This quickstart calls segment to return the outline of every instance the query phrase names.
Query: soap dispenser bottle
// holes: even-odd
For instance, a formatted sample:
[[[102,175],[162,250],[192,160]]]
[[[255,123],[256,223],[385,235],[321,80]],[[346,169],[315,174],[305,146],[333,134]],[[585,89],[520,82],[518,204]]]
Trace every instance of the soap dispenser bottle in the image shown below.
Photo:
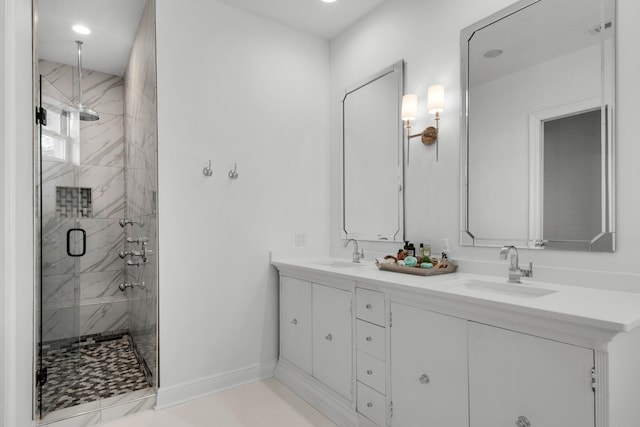
[[[448,260],[452,260],[452,254],[449,243],[449,239],[443,239],[443,246],[442,255],[443,259],[445,256]]]

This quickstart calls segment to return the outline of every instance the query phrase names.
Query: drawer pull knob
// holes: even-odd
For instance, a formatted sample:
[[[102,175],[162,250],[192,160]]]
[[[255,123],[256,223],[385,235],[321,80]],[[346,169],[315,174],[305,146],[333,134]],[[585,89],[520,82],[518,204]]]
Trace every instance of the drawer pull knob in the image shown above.
[[[372,341],[372,337],[371,336],[367,336],[369,337],[366,337],[366,341],[371,342]]]
[[[326,335],[325,339],[329,341],[331,341],[333,337],[331,336],[333,335],[330,334]]]
[[[372,370],[368,370],[366,371],[367,375],[372,375],[373,373],[373,371]]]
[[[297,325],[298,322],[297,319],[294,318],[291,322],[293,325]]]
[[[523,416],[519,416],[515,424],[518,427],[531,427],[531,423],[530,422],[527,418]]]
[[[372,309],[372,305],[370,304],[366,304],[365,308],[368,310],[371,310]]]
[[[428,384],[430,382],[430,378],[425,374],[423,374],[420,378],[419,376],[419,380],[421,384]]]
[[[368,402],[366,406],[370,408],[373,407],[373,403],[372,402]]]

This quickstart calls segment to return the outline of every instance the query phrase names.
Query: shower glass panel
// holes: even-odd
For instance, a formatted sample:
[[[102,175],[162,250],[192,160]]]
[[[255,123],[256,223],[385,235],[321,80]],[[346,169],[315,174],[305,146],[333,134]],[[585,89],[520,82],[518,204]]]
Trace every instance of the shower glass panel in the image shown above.
[[[41,232],[39,238],[40,277],[39,344],[38,349],[39,363],[38,376],[40,411],[42,417],[62,404],[57,398],[64,387],[74,383],[78,379],[80,365],[79,340],[79,307],[78,303],[80,259],[86,248],[86,233],[78,220],[86,213],[79,185],[79,136],[80,130],[79,113],[70,100],[48,80],[40,76],[40,105],[46,112],[46,119],[39,124],[39,178],[40,196],[39,205]],[[62,376],[66,381],[59,381]]]

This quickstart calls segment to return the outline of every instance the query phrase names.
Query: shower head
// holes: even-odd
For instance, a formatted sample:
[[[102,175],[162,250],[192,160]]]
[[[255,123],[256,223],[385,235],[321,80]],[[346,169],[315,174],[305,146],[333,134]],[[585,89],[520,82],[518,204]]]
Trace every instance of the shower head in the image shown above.
[[[77,46],[78,60],[78,82],[79,90],[78,105],[80,120],[85,121],[94,121],[99,120],[99,116],[98,112],[93,109],[82,104],[82,47],[83,41],[76,41]]]

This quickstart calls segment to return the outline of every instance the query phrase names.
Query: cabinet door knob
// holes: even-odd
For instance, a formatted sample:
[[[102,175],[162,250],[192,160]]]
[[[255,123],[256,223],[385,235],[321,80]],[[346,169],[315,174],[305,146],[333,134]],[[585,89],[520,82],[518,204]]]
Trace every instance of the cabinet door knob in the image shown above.
[[[373,407],[373,403],[371,402],[369,402],[365,405],[370,408]]]
[[[369,310],[373,309],[372,308],[372,305],[370,304],[366,304],[365,308]]]
[[[294,318],[291,322],[293,325],[297,325],[298,322],[297,319]]]
[[[372,337],[371,336],[367,336],[369,337],[366,337],[366,341],[371,342],[372,341]]]
[[[419,376],[419,380],[421,384],[428,384],[430,382],[430,378],[425,374],[423,374],[420,378]]]
[[[325,339],[329,341],[331,341],[333,337],[331,336],[333,335],[330,334],[326,335]]]
[[[531,423],[530,422],[527,418],[523,416],[519,416],[515,423],[516,426],[519,427],[531,427]]]
[[[373,371],[372,370],[368,370],[366,371],[367,375],[372,375],[373,373]]]

